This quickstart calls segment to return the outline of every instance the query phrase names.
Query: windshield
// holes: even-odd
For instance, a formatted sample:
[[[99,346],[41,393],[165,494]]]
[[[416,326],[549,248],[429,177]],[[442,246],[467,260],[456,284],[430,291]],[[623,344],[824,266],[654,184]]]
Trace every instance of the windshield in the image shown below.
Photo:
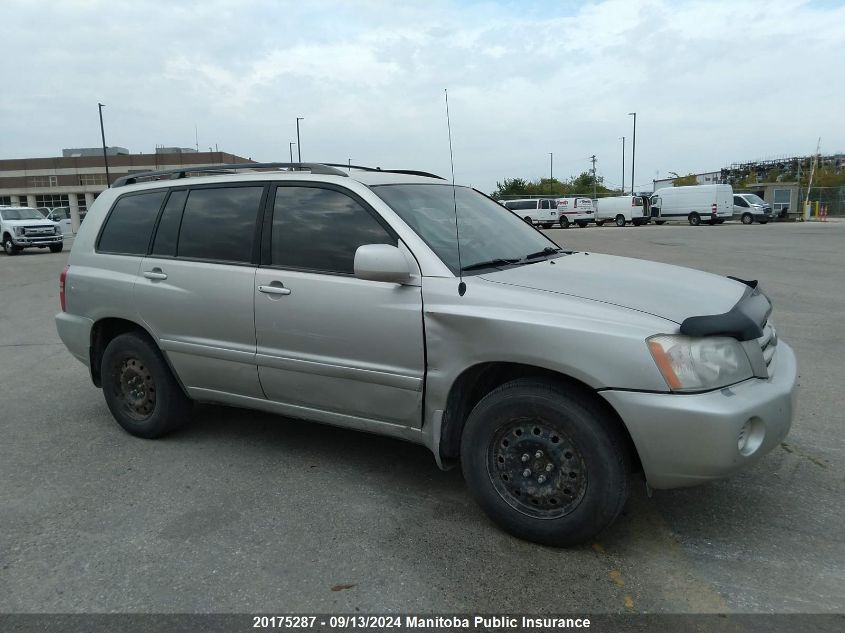
[[[492,200],[469,188],[461,186],[455,187],[455,199],[453,203],[453,186],[446,184],[372,185],[372,190],[390,206],[427,244],[456,276],[459,271],[455,224],[455,202],[458,210],[461,256],[464,270],[485,262],[492,262],[485,268],[497,267],[523,260],[528,256],[550,249],[549,255],[556,253],[557,245],[516,215]],[[533,258],[519,263],[529,263],[542,260]]]
[[[33,219],[38,220],[42,220],[45,218],[36,209],[28,208],[9,208],[0,210],[0,215],[5,220],[28,220]]]
[[[752,204],[757,205],[761,205],[761,206],[766,204],[764,200],[755,194],[745,194],[744,196],[746,200]]]

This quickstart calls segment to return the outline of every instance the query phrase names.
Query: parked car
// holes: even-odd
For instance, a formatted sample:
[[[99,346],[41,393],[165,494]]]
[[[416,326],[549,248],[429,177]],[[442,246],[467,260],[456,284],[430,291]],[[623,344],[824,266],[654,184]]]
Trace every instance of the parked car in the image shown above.
[[[593,202],[590,198],[576,197],[566,197],[556,199],[559,222],[561,228],[567,228],[574,224],[584,228],[591,222],[595,221]]]
[[[44,218],[48,218],[49,215],[51,211],[51,209],[46,207],[37,207],[36,209]]]
[[[57,223],[60,227],[63,235],[72,235],[73,231],[72,226],[72,220],[69,207],[57,207],[52,210],[47,217],[50,220]]]
[[[650,222],[650,218],[647,213],[646,201],[643,196],[634,195],[608,197],[599,199],[596,211],[596,224],[601,227],[605,222],[612,221],[618,226],[623,227],[629,222],[637,226]]]
[[[60,252],[63,248],[63,237],[59,228],[52,222],[44,218],[42,214],[35,208],[23,207],[0,207],[0,234],[2,238],[3,250],[8,255],[15,255],[25,248],[48,248],[53,252]]]
[[[711,224],[720,224],[733,216],[733,192],[730,185],[720,184],[702,185],[660,188],[653,193],[650,200],[650,212],[651,218],[657,224],[663,224],[667,221],[687,220],[690,225],[697,226],[704,222]]]
[[[755,221],[764,224],[773,219],[771,206],[755,194],[747,193],[735,194],[733,196],[733,213],[735,218],[739,218],[743,224],[751,224]]]
[[[555,200],[547,199],[520,199],[504,201],[504,205],[532,225],[539,225],[545,228],[551,228],[558,220]]]
[[[193,401],[234,405],[400,438],[428,446],[441,468],[459,463],[471,494],[493,521],[521,538],[558,546],[589,541],[621,514],[635,470],[641,469],[649,486],[659,489],[701,484],[747,468],[779,444],[789,430],[796,397],[797,361],[770,321],[771,303],[757,283],[642,260],[566,250],[483,194],[428,174],[310,164],[219,166],[123,177],[98,197],[77,236],[59,283],[61,311],[56,318],[58,334],[73,356],[87,366],[116,421],[130,434],[146,438],[160,437],[188,421]]]

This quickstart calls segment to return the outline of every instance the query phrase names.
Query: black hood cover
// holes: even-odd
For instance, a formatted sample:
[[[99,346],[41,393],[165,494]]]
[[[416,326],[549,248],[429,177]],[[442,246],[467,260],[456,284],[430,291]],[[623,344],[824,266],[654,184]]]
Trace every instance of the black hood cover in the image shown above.
[[[729,311],[722,314],[688,317],[680,324],[680,333],[691,337],[725,336],[744,341],[760,338],[763,334],[763,327],[772,309],[771,301],[761,290],[756,280],[750,281],[729,277],[748,286],[745,292],[738,302]]]

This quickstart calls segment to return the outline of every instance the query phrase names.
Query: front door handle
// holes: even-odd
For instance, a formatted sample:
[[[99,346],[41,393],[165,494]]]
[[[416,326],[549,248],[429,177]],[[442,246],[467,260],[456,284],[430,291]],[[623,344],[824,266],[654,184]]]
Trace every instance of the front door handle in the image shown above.
[[[279,285],[259,285],[258,288],[259,292],[272,295],[291,295],[291,290],[276,282],[273,283]]]
[[[150,271],[143,271],[143,277],[153,280],[164,280],[168,278],[167,274],[163,272],[160,268],[155,268]]]

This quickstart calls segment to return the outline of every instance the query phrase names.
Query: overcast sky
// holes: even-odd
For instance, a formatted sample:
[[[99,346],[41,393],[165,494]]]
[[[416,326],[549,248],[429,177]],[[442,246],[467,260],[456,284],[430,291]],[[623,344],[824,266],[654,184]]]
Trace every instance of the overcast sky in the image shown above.
[[[103,101],[107,143],[146,153],[158,146],[195,146],[195,124],[201,151],[212,147],[262,161],[286,160],[296,135],[295,118],[301,115],[302,159],[428,170],[447,176],[450,168],[443,88],[448,88],[457,181],[491,191],[505,177],[535,178],[549,174],[549,151],[554,153],[554,175],[562,179],[589,169],[589,155],[597,155],[597,171],[614,187],[622,182],[622,136],[627,136],[626,186],[630,186],[632,111],[637,111],[636,184],[645,191],[656,176],[714,170],[735,161],[812,153],[820,135],[823,153],[845,150],[845,2],[766,1],[684,2],[613,0],[598,2],[320,2],[206,0],[194,2],[0,0],[2,97],[0,101],[0,158],[57,156],[62,148],[100,145],[97,103]]]

